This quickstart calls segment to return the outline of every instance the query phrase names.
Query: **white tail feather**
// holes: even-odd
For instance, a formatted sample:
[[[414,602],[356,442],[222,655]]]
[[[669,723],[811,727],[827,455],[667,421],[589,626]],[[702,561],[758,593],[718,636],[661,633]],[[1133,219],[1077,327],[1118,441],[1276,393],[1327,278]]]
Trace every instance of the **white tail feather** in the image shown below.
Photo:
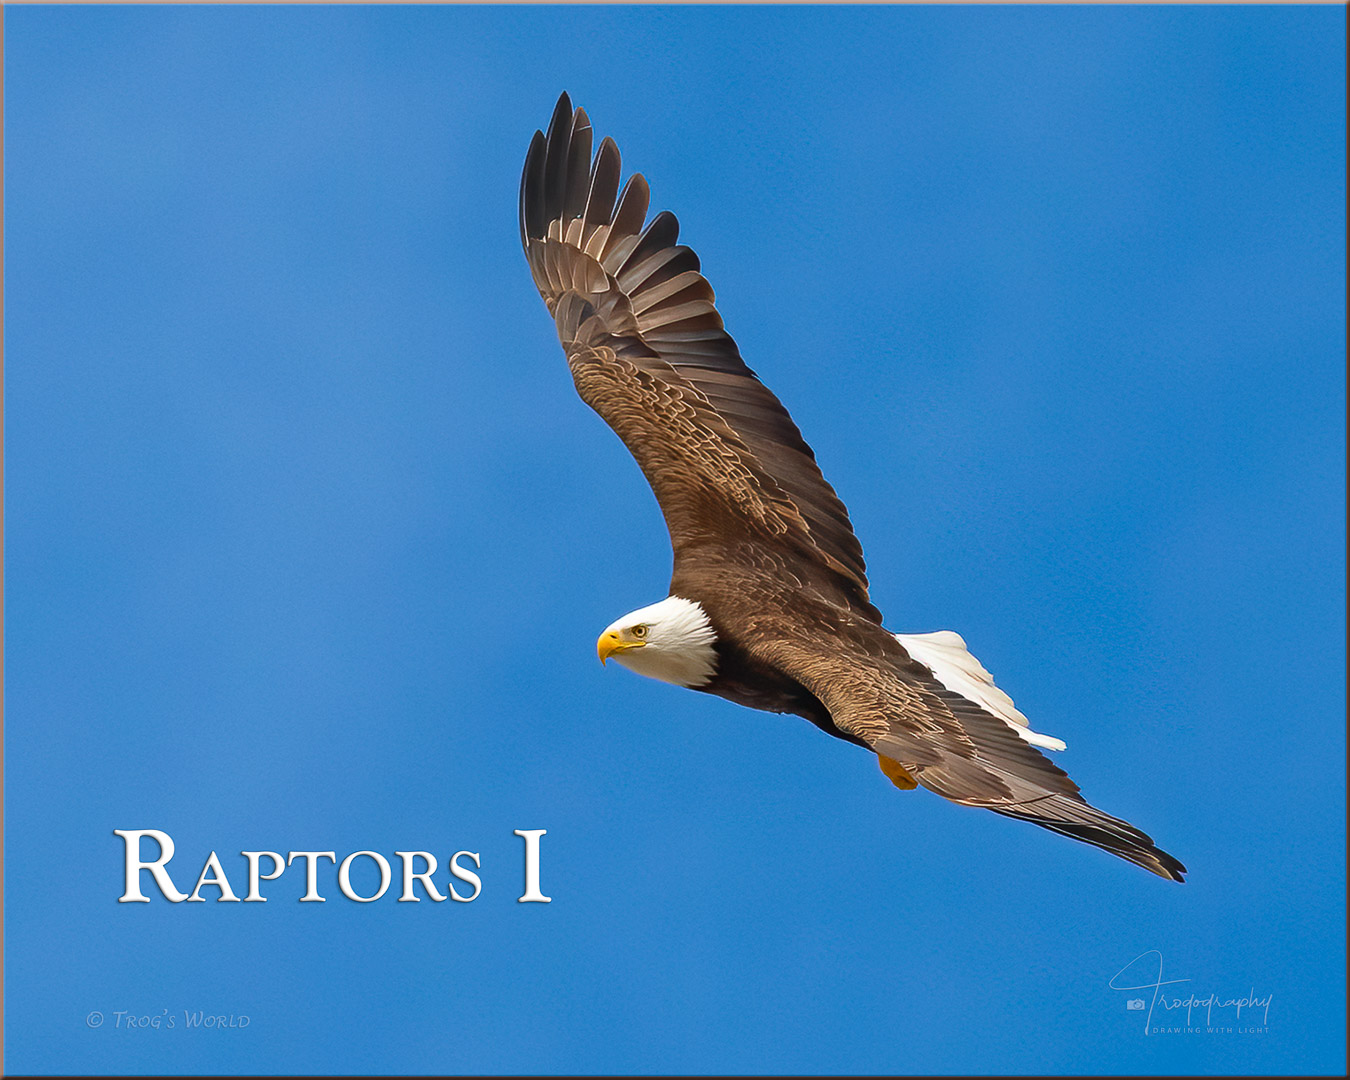
[[[974,703],[1005,722],[1022,738],[1033,745],[1054,750],[1065,750],[1066,744],[1059,739],[1032,731],[1026,718],[1014,705],[1012,699],[995,685],[992,676],[968,650],[962,636],[952,631],[939,631],[912,635],[898,634],[894,635],[914,659],[925,666],[944,687]]]

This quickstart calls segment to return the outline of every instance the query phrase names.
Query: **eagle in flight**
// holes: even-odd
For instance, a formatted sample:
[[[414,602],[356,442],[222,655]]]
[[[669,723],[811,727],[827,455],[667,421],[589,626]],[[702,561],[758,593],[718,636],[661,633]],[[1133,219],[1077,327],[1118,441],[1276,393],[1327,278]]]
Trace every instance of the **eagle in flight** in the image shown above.
[[[616,619],[598,639],[598,653],[640,674],[763,710],[802,716],[827,733],[875,752],[883,773],[901,790],[922,786],[954,802],[1018,818],[1107,850],[1164,878],[1182,881],[1186,868],[1140,830],[1089,805],[1074,782],[1040,750],[1063,750],[1062,741],[1031,731],[1027,720],[953,631],[910,635],[888,632],[869,597],[863,555],[845,509],[783,405],[746,365],[724,327],[694,251],[678,242],[678,220],[666,211],[646,222],[650,190],[642,174],[632,175],[620,191],[620,154],[607,137],[592,157],[592,126],[564,92],[545,133],[536,131],[525,162],[520,193],[520,235],[533,279],[553,319],[579,394],[624,441],[656,494],[670,534],[675,559],[668,597]]]

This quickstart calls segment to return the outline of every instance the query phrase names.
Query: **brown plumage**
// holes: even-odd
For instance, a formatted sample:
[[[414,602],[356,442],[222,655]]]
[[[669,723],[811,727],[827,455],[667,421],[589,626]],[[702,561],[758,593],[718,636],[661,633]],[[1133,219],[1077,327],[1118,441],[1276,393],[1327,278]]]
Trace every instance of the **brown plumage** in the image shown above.
[[[875,751],[898,786],[921,785],[959,804],[984,807],[1102,847],[1161,876],[1181,881],[1185,868],[1139,830],[1088,805],[1067,775],[1027,741],[1061,745],[1042,736],[1018,734],[1025,721],[972,658],[983,692],[959,691],[950,670],[885,629],[870,599],[862,551],[845,509],[784,407],[745,364],[723,325],[694,251],[678,243],[678,223],[667,211],[645,224],[650,190],[641,174],[632,176],[620,193],[620,153],[608,137],[593,156],[590,120],[561,96],[546,135],[537,131],[527,154],[520,195],[521,240],[537,287],[553,317],[579,394],[622,438],[649,481],[665,516],[675,556],[670,595],[705,617],[712,645],[683,645],[692,664],[697,648],[709,649],[711,675],[648,673],[756,708],[802,715],[827,732]],[[632,652],[646,645],[615,625],[611,652]]]

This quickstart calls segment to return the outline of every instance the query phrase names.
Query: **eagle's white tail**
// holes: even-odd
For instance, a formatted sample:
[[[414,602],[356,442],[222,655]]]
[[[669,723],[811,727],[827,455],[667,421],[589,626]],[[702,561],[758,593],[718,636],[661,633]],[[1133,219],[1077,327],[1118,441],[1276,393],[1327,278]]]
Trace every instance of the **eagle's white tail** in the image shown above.
[[[1031,730],[1027,719],[1014,705],[1012,699],[995,685],[992,676],[968,650],[962,636],[952,631],[939,631],[930,633],[910,635],[894,634],[913,659],[924,665],[943,686],[969,700],[1005,722],[1024,740],[1039,747],[1063,751],[1067,746],[1063,741]]]

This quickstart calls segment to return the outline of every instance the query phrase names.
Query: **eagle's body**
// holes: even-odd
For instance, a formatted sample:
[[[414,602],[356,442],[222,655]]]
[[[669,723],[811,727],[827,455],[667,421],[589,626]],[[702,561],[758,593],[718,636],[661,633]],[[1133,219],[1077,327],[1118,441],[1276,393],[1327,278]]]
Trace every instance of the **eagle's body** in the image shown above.
[[[874,751],[886,775],[901,789],[921,785],[959,803],[984,807],[1092,843],[1164,877],[1181,880],[1185,868],[1137,829],[1088,805],[1069,778],[1034,747],[1064,749],[1060,740],[1036,733],[953,632],[899,636],[887,630],[869,598],[862,551],[841,503],[784,407],[745,365],[724,327],[693,251],[676,243],[679,225],[668,212],[645,224],[649,189],[638,174],[619,193],[620,155],[607,138],[592,161],[591,123],[563,94],[546,135],[537,131],[525,164],[521,193],[521,239],[536,283],[554,319],[578,392],[624,440],[653,488],[671,533],[675,564],[668,598],[618,619],[601,636],[597,650],[640,673],[761,710],[800,715],[830,734]]]

